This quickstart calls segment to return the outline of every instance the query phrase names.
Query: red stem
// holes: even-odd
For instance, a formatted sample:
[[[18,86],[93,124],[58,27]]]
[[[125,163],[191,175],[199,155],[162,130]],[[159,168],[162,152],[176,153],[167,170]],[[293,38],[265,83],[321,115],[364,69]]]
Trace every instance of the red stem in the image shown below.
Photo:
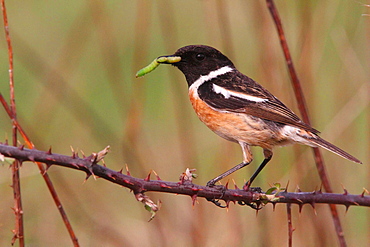
[[[293,63],[285,37],[280,17],[276,8],[273,0],[266,0],[268,7],[276,26],[282,48],[287,64],[290,73],[291,79],[292,84],[300,113],[301,113],[303,121],[310,125],[310,120],[308,114],[306,103],[300,82],[294,67]],[[323,160],[320,150],[317,148],[313,148],[316,166],[324,188],[328,193],[332,193],[332,191]],[[344,247],[346,244],[337,210],[335,205],[330,205],[331,212],[340,246]]]
[[[20,163],[17,159],[13,163],[11,168],[12,172],[12,184],[14,199],[14,209],[16,223],[15,224],[14,235],[12,241],[12,246],[17,239],[19,239],[19,246],[24,246],[24,237],[23,214],[22,203],[21,199],[20,178],[19,171]],[[17,144],[17,126],[13,123],[16,119],[16,109],[14,89],[13,66],[13,53],[10,35],[6,9],[5,4],[5,0],[1,0],[1,4],[3,16],[5,34],[7,43],[8,50],[9,70],[10,97],[10,106],[12,123],[12,142],[15,147]]]

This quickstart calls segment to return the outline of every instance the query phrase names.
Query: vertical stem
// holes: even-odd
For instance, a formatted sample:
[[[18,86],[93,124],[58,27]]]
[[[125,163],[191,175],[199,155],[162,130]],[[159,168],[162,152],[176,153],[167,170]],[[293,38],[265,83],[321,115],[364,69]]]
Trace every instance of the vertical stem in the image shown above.
[[[286,205],[287,209],[288,227],[288,238],[289,236],[288,242],[288,246],[290,247],[294,246],[292,244],[293,231],[294,231],[292,224],[292,220],[291,207],[291,203],[287,203]]]
[[[16,219],[14,234],[12,241],[13,245],[18,238],[19,240],[19,246],[24,246],[24,236],[23,217],[23,213],[21,197],[20,180],[19,170],[20,166],[20,162],[17,160],[15,160],[12,165],[12,184],[14,199],[14,211]],[[8,48],[9,72],[10,96],[10,105],[12,122],[12,142],[15,147],[17,144],[17,127],[14,123],[16,120],[16,109],[14,89],[13,66],[13,53],[10,35],[6,9],[5,4],[5,0],[1,0],[1,4],[3,16],[5,34]]]
[[[283,29],[280,17],[276,8],[273,0],[266,0],[266,2],[273,19],[276,26],[282,48],[291,77],[292,84],[298,105],[299,110],[305,123],[310,124],[309,116],[301,85],[294,67],[293,63],[286,40]],[[313,148],[315,161],[317,169],[323,185],[326,192],[331,193],[332,191],[331,187],[324,164],[322,156],[320,150],[317,148]],[[341,224],[336,207],[335,205],[329,205],[331,212],[338,239],[341,247],[347,246],[343,233]]]

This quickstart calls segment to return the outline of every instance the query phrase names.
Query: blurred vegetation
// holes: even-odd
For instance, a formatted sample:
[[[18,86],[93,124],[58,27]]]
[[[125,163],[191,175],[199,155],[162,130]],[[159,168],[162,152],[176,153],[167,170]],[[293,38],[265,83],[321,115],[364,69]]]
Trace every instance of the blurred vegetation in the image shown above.
[[[55,153],[70,154],[70,146],[89,154],[110,145],[112,150],[105,160],[108,167],[119,171],[127,163],[133,176],[144,177],[153,168],[163,180],[177,181],[178,177],[187,167],[196,168],[199,176],[195,183],[202,184],[241,161],[242,155],[239,146],[221,139],[205,127],[196,117],[187,98],[187,87],[182,74],[169,66],[163,66],[141,79],[135,79],[135,72],[160,55],[172,54],[177,48],[190,44],[206,44],[216,47],[231,58],[239,70],[258,81],[298,113],[278,37],[264,1],[112,1],[39,1],[6,1],[15,58],[15,78],[18,119],[38,149],[47,150],[51,145]],[[275,1],[280,14],[294,61],[302,83],[314,127],[322,131],[321,136],[361,159],[365,165],[354,164],[328,152],[323,152],[334,192],[341,193],[343,185],[351,193],[360,194],[364,187],[370,189],[369,146],[370,15],[369,1],[341,0],[317,1],[293,0]],[[229,210],[220,209],[202,199],[193,208],[189,197],[152,193],[148,194],[154,201],[162,200],[162,209],[154,220],[148,224],[150,215],[128,190],[99,179],[84,181],[84,173],[59,167],[52,167],[49,172],[82,246],[286,246],[288,241],[286,211],[285,205],[277,205],[274,212],[270,204],[257,214],[249,208],[231,205]],[[70,246],[71,241],[36,166],[26,162],[21,169],[26,241],[27,246]],[[264,188],[275,182],[288,183],[293,192],[298,185],[303,191],[312,191],[321,185],[310,148],[297,145],[276,149],[273,159],[254,183]],[[335,246],[337,242],[328,206],[316,204],[316,211],[306,205],[300,214],[297,206],[293,206],[294,245],[299,246]],[[351,207],[347,213],[344,207],[338,207],[348,246],[369,246],[370,214],[368,209]],[[12,208],[11,172],[6,164],[0,167],[0,246],[9,246],[14,225]],[[9,96],[7,51],[4,35],[0,35],[0,93]],[[229,177],[241,186],[262,160],[261,148],[254,148],[255,160],[253,164]],[[11,138],[11,125],[5,111],[0,111],[2,139]]]

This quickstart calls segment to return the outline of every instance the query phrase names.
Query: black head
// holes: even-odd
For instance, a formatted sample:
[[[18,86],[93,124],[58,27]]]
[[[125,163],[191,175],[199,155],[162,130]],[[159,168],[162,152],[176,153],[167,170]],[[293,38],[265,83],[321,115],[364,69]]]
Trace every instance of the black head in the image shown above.
[[[174,63],[170,63],[182,71],[186,78],[189,86],[202,75],[206,75],[213,71],[225,66],[229,66],[234,68],[233,63],[224,55],[216,49],[208,46],[202,45],[189,45],[179,49],[171,56],[176,57],[181,57],[181,61]]]

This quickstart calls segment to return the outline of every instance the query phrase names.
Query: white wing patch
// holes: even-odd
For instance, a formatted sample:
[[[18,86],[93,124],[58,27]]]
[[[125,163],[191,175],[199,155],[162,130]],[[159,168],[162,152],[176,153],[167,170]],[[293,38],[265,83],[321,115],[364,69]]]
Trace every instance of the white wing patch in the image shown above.
[[[222,94],[226,99],[230,98],[230,96],[231,96],[229,91],[215,84],[213,84],[213,91],[218,94]]]
[[[261,98],[240,93],[228,90],[215,84],[213,84],[213,91],[218,94],[222,94],[226,99],[230,98],[230,96],[232,96],[244,99],[249,101],[258,102],[264,102],[269,100],[267,99]]]

